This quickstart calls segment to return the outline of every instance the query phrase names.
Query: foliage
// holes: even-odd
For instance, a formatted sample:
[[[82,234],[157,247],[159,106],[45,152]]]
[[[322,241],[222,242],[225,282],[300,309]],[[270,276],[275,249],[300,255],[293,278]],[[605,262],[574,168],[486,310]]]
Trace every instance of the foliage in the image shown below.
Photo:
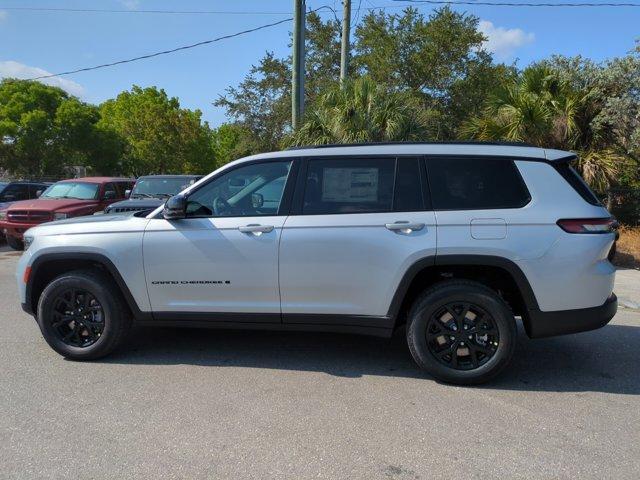
[[[254,135],[246,128],[240,125],[226,123],[221,125],[216,129],[212,131],[212,143],[214,154],[216,161],[215,167],[218,168],[234,160],[250,155],[257,150],[257,144]]]
[[[341,88],[336,86],[320,97],[306,121],[292,137],[288,143],[297,144],[357,143],[365,142],[424,140],[428,138],[428,124],[423,112],[412,97],[401,92],[392,91],[368,77],[362,77],[353,81],[347,82]]]
[[[119,170],[118,161],[122,146],[113,133],[98,126],[99,114],[97,107],[82,102],[58,88],[45,85],[37,82],[9,79],[4,79],[0,85],[0,167],[17,175],[28,176],[63,175],[70,166],[85,166],[95,172],[110,172]]]
[[[200,110],[193,111],[181,108],[177,97],[169,98],[165,92],[154,87],[144,88],[134,86],[131,90],[120,93],[115,99],[104,102],[100,108],[101,118],[98,124],[101,128],[115,132],[125,143],[123,162],[126,171],[134,175],[172,173],[203,173],[211,171],[215,165],[214,151],[208,124],[202,122]]]
[[[478,30],[479,19],[475,16],[456,12],[447,6],[436,10],[427,18],[415,9],[409,7],[401,14],[371,13],[366,16],[356,30],[354,63],[359,74],[368,74],[377,83],[387,85],[396,90],[409,93],[417,98],[438,127],[435,139],[450,139],[455,137],[461,120],[478,111],[489,91],[499,84],[502,78],[510,74],[511,69],[503,65],[494,65],[490,54],[483,50],[482,44],[485,38]]]
[[[522,141],[545,147],[576,151],[579,156],[578,168],[587,182],[600,191],[605,190],[627,163],[627,155],[616,145],[615,133],[609,122],[596,120],[604,108],[606,99],[593,72],[600,72],[598,67],[579,58],[573,59],[555,57],[549,61],[528,67],[509,83],[496,91],[488,100],[482,113],[469,119],[461,129],[462,135],[483,140],[499,140]]]

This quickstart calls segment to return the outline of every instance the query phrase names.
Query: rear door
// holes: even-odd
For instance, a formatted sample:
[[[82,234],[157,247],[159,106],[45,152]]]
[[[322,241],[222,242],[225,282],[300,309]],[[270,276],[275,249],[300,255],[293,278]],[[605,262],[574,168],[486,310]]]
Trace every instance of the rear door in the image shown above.
[[[283,321],[293,323],[334,323],[385,327],[389,326],[387,315],[395,290],[409,265],[420,258],[433,257],[436,248],[435,217],[429,205],[421,158],[416,157],[373,156],[366,157],[325,157],[306,159],[299,176],[293,209],[284,226],[280,246],[280,280]]]

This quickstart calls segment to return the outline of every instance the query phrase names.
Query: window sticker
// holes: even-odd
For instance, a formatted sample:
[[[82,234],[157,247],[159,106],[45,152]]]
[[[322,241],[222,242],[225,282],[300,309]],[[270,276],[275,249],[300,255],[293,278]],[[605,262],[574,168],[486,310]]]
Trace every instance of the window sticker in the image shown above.
[[[325,168],[323,171],[322,201],[327,202],[378,202],[378,177],[379,173],[378,168]]]

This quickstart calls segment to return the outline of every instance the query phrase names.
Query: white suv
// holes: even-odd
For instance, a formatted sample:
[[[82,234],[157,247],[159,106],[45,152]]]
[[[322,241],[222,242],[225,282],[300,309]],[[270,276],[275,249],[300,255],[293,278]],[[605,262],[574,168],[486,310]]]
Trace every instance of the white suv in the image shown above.
[[[576,157],[571,153],[512,144],[437,143],[312,147],[258,155],[232,162],[194,184],[148,215],[89,217],[53,222],[30,229],[25,236],[26,251],[19,263],[17,277],[23,308],[36,317],[46,342],[63,356],[79,360],[103,357],[119,345],[132,324],[346,332],[388,337],[405,325],[408,345],[418,365],[443,381],[471,384],[486,381],[505,367],[513,353],[516,339],[516,317],[520,317],[528,335],[533,338],[577,332],[602,327],[614,316],[618,305],[613,289],[615,269],[608,259],[615,239],[615,221],[569,164]]]

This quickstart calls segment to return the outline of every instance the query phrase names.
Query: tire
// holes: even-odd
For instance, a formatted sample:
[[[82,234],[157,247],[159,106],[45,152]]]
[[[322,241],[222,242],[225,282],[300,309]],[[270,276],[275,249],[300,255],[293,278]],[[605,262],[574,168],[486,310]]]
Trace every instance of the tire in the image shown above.
[[[94,360],[108,355],[122,344],[131,325],[131,316],[119,290],[109,276],[97,270],[77,270],[59,276],[46,286],[39,299],[37,310],[37,321],[44,338],[51,348],[66,358],[77,360]],[[77,306],[81,307],[86,298],[92,298],[89,308],[94,312],[92,320],[87,320],[92,314],[83,317],[78,312],[71,322],[65,320],[70,315],[60,316],[60,310],[71,310]],[[70,334],[71,329],[82,333]],[[73,336],[70,340],[64,341],[69,334]],[[85,324],[94,326],[81,329]],[[56,328],[56,323],[63,323]],[[78,320],[78,327],[74,324]]]
[[[498,375],[510,362],[515,348],[517,332],[514,315],[504,301],[491,289],[477,282],[462,280],[451,280],[436,284],[421,294],[413,304],[408,315],[406,332],[409,349],[416,363],[438,380],[449,383],[464,385],[472,385],[484,383]]]
[[[6,234],[6,239],[8,246],[14,250],[22,250],[24,249],[24,245],[21,239],[7,235]]]

